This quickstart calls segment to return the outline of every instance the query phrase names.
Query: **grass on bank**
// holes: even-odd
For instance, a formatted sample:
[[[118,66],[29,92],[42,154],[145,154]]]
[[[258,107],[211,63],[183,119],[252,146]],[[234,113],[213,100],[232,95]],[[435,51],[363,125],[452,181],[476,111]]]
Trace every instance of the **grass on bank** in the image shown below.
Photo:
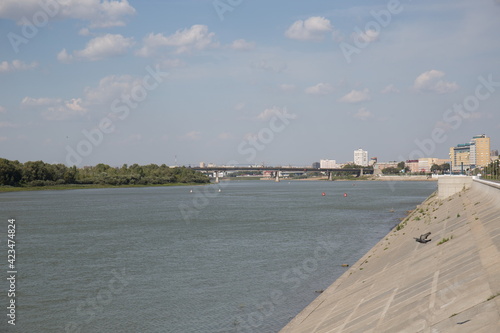
[[[152,187],[180,186],[206,185],[207,184],[193,183],[169,183],[167,184],[160,184],[138,185],[111,185],[89,184],[64,184],[60,185],[38,186],[20,186],[16,187],[12,186],[0,186],[0,193],[12,192],[29,191],[61,190],[88,189],[120,188]]]
[[[498,296],[500,296],[500,291],[499,293],[492,295],[486,300],[489,301],[497,297]]]

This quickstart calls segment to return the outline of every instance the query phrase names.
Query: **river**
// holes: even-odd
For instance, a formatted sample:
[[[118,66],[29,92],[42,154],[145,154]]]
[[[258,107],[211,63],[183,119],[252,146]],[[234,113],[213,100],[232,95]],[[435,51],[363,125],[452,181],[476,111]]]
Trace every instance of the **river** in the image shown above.
[[[341,264],[353,264],[391,230],[407,210],[413,209],[436,189],[436,182],[302,181],[282,181],[278,183],[270,181],[230,181],[206,186],[156,187],[0,193],[0,217],[3,221],[0,243],[7,254],[7,219],[16,218],[16,325],[9,328],[9,332],[167,332],[207,333],[230,332],[277,332],[346,270]],[[4,279],[1,307],[4,313],[0,328],[8,326],[6,314],[8,282]],[[7,256],[3,255],[2,274],[7,277]]]

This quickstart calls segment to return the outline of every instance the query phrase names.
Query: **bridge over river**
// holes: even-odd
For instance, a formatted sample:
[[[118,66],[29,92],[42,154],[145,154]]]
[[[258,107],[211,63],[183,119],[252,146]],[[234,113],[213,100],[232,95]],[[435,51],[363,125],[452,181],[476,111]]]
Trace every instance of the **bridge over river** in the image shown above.
[[[365,174],[373,174],[373,169],[355,168],[315,168],[309,167],[273,166],[217,166],[213,167],[191,167],[191,169],[203,172],[215,172],[216,176],[215,183],[219,182],[219,172],[236,171],[270,171],[274,172],[275,181],[279,182],[279,176],[280,172],[323,172],[327,174],[329,180],[332,180],[334,174],[343,173],[349,173],[358,177],[359,177]]]

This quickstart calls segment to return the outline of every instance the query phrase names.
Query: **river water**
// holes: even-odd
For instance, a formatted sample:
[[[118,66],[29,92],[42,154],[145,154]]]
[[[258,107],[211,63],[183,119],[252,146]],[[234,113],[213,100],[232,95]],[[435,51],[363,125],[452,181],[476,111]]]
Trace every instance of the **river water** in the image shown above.
[[[232,181],[205,186],[98,189],[5,193],[0,193],[0,245],[5,254],[0,264],[1,274],[7,277],[7,219],[16,218],[16,326],[7,325],[8,283],[3,277],[0,331],[19,332],[172,332],[203,333],[230,332],[276,332],[346,270],[340,264],[353,264],[390,231],[407,210],[413,209],[436,189],[436,182],[394,182],[260,181]]]

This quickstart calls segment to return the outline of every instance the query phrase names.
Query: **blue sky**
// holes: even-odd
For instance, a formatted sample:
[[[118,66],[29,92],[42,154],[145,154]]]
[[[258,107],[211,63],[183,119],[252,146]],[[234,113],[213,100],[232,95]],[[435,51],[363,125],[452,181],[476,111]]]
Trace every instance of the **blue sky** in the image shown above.
[[[492,148],[500,149],[500,19],[500,0],[460,1],[333,1],[189,0],[170,1],[34,0],[3,0],[0,7],[0,157],[25,161],[31,160],[80,165],[137,163],[178,164],[218,163],[290,165],[307,165],[326,158],[343,162],[352,161],[354,149],[363,148],[381,161],[413,159],[420,157],[447,157],[450,146],[469,141],[473,135],[486,134],[492,138]]]

